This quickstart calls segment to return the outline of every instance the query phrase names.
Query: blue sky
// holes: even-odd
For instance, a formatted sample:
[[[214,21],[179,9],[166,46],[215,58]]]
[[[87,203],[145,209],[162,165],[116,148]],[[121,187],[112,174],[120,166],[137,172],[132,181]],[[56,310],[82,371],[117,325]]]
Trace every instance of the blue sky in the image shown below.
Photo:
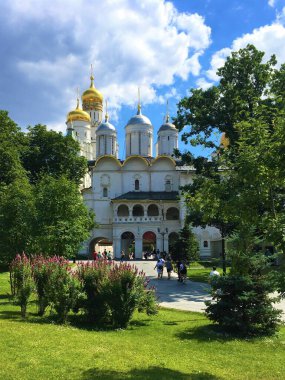
[[[142,112],[150,118],[154,126],[154,143],[156,139],[156,133],[163,120],[168,98],[170,114],[175,117],[177,101],[188,93],[189,89],[195,87],[205,88],[217,82],[216,71],[230,52],[252,43],[265,52],[267,58],[275,52],[279,62],[285,62],[285,0],[178,0],[174,1],[150,0],[2,0],[0,19],[0,48],[1,64],[0,87],[0,108],[8,110],[11,116],[22,128],[39,123],[46,124],[49,128],[64,132],[66,115],[76,104],[76,86],[82,92],[89,87],[90,63],[94,65],[95,85],[108,100],[111,121],[117,129],[120,147],[120,157],[124,158],[124,127],[131,116],[136,112],[137,88],[141,87]],[[196,148],[196,153],[208,154],[200,150]],[[183,143],[179,145],[182,150],[186,148]]]

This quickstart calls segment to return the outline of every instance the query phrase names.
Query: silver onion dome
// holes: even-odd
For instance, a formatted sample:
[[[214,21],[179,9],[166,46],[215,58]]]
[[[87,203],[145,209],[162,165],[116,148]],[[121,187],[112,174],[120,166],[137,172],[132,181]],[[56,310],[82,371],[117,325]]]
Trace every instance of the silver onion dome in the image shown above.
[[[140,109],[139,109],[136,115],[131,118],[128,122],[127,125],[134,125],[139,124],[152,125],[151,122],[146,116],[142,115]]]
[[[104,121],[106,122],[101,123],[98,127],[96,132],[105,132],[107,131],[112,132],[116,131],[115,127],[110,123],[108,121]]]
[[[158,132],[165,131],[169,131],[169,130],[173,131],[177,131],[177,130],[174,124],[170,123],[165,123],[162,125],[161,126]]]

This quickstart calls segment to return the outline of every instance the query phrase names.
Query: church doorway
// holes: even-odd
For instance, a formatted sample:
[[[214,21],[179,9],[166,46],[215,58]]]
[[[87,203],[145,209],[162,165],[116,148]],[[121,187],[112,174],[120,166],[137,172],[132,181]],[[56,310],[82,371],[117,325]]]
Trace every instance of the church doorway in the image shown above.
[[[102,253],[106,250],[108,252],[110,251],[113,255],[113,243],[108,238],[102,237],[97,237],[91,241],[89,247],[89,252],[91,256],[94,251]]]
[[[121,236],[121,250],[123,250],[126,258],[129,258],[131,253],[133,253],[135,257],[135,237],[133,233],[129,231],[125,231]]]
[[[156,252],[156,235],[155,233],[151,231],[148,231],[143,234],[143,250],[144,254],[149,253],[151,254],[155,249]]]

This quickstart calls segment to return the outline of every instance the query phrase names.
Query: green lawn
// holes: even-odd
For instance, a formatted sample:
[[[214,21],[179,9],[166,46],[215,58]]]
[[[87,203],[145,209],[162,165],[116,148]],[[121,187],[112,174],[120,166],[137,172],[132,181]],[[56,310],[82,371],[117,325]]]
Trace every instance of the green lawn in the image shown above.
[[[0,379],[10,380],[41,379],[86,379],[126,379],[153,380],[157,379],[178,380],[250,379],[267,380],[284,378],[285,336],[285,327],[275,337],[252,340],[241,340],[222,335],[202,314],[161,309],[158,315],[153,317],[136,314],[129,328],[125,330],[113,331],[97,331],[74,325],[60,326],[37,318],[35,314],[35,304],[29,307],[30,315],[27,321],[22,321],[19,314],[19,307],[13,305],[7,296],[8,290],[8,273],[1,273],[0,281]]]
[[[200,282],[208,282],[209,280],[209,275],[212,269],[212,266],[208,264],[206,266],[201,263],[197,262],[194,262],[189,265],[187,272],[188,277],[191,281]],[[222,273],[222,268],[218,266],[217,265],[217,270],[218,270],[221,275]],[[227,268],[228,272],[231,268]]]

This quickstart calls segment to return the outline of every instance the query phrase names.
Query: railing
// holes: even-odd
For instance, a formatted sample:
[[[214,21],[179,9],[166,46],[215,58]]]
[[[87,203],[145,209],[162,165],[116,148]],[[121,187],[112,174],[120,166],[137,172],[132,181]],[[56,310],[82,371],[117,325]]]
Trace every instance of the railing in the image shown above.
[[[115,222],[113,223],[136,223],[155,222],[162,221],[162,216],[117,216],[119,217],[114,217],[113,221]]]

